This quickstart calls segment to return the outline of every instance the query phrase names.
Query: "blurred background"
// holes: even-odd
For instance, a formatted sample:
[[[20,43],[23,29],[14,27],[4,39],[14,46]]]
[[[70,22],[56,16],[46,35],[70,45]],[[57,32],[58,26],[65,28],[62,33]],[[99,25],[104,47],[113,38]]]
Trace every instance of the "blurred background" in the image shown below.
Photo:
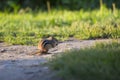
[[[108,8],[112,8],[112,4],[115,3],[117,8],[120,8],[119,4],[120,6],[120,4],[119,0],[0,0],[0,10],[3,11],[7,10],[10,11],[16,10],[19,11],[21,9],[29,8],[33,10],[34,11],[38,10],[42,10],[46,11],[50,9],[61,9],[59,10],[63,9],[74,10],[78,10],[82,9],[87,10],[98,9],[100,5],[100,3],[98,2],[102,1],[103,1],[103,2],[106,6]]]
[[[72,38],[83,39],[95,39],[114,38],[120,38],[120,12],[119,7],[120,9],[120,4],[119,0],[0,0],[0,41],[2,42],[6,42],[12,44],[32,45],[36,45],[40,38],[51,36],[51,35],[55,37],[60,40],[66,40],[72,37]]]

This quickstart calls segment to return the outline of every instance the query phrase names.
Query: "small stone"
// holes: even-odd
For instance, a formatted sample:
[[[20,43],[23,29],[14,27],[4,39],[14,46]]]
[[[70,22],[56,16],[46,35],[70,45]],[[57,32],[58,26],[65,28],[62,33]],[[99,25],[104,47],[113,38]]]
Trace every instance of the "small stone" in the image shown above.
[[[11,62],[16,62],[16,60],[11,60]]]
[[[48,70],[49,68],[48,67],[44,67],[43,70]]]
[[[25,72],[25,74],[33,74],[35,72]]]
[[[6,51],[6,49],[1,49],[0,52],[2,53]]]

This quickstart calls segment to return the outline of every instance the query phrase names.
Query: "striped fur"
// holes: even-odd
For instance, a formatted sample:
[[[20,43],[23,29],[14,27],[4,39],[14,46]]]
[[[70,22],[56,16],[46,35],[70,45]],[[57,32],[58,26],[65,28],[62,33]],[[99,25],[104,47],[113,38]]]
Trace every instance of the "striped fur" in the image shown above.
[[[35,53],[33,54],[38,54],[47,53],[49,49],[56,47],[58,44],[58,40],[57,39],[53,37],[48,37],[50,38],[43,39],[39,41],[38,46],[39,51],[38,51]]]

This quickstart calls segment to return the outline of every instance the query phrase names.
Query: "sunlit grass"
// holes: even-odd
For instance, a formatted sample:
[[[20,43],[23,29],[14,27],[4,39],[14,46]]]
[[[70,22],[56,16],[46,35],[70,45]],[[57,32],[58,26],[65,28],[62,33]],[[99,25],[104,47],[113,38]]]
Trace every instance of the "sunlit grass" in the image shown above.
[[[108,43],[110,44],[106,43],[98,44],[94,47],[82,49],[77,51],[73,50],[74,51],[68,51],[59,55],[53,57],[48,64],[50,65],[51,69],[52,69],[58,72],[57,76],[59,76],[64,79],[61,80],[119,80],[120,78],[119,73],[120,75],[120,63],[119,65],[120,57],[120,42],[114,41],[116,42]]]
[[[39,38],[44,37],[46,37],[50,35],[54,35],[56,37],[61,40],[64,40],[70,37],[75,37],[80,39],[84,39],[103,38],[119,38],[120,36],[120,11],[116,9],[117,10],[116,13],[113,14],[111,10],[107,9],[105,9],[101,14],[100,10],[86,11],[82,10],[78,11],[70,11],[66,10],[60,11],[54,10],[50,13],[45,12],[31,13],[25,13],[21,14],[17,13],[18,14],[8,13],[0,13],[0,41],[3,41],[14,44],[25,44],[29,45],[33,44],[35,45],[39,39]]]

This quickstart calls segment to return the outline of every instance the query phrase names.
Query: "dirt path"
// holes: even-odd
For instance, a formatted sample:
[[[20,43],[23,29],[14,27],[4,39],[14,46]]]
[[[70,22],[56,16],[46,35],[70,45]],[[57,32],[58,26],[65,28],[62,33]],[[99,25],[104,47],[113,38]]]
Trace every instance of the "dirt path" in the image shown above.
[[[28,54],[37,50],[37,47],[33,46],[29,46],[15,45],[9,46],[4,43],[0,43],[0,80],[60,80],[60,78],[56,77],[55,76],[55,72],[51,71],[48,66],[42,64],[46,63],[48,58],[51,58],[51,56],[58,54],[67,50],[76,49],[76,50],[81,48],[93,46],[95,43],[97,41],[97,42],[101,41],[105,42],[103,41],[108,41],[108,40],[80,40],[82,41],[76,40],[70,40],[59,44],[58,46],[50,50],[49,52],[53,54],[50,54],[39,56],[28,55]]]

